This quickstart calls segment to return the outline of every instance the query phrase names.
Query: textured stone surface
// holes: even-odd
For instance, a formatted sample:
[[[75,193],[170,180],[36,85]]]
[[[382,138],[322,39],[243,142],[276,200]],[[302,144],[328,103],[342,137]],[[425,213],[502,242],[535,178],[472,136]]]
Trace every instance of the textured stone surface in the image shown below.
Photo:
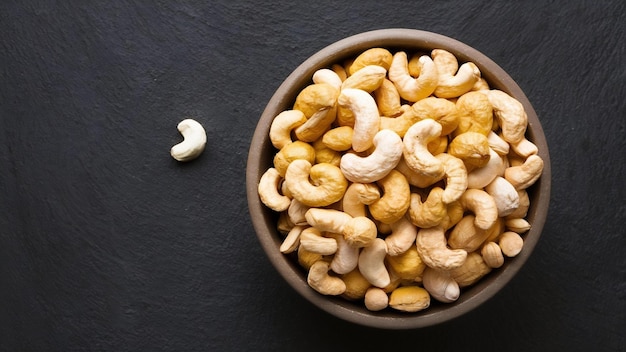
[[[259,3],[235,1],[146,2],[142,1],[37,2],[28,0],[1,2],[0,6],[0,351],[128,351],[319,350],[328,348],[331,339],[337,348],[384,348],[395,340],[397,348],[468,350],[491,347],[506,350],[624,350],[626,317],[625,204],[626,73],[623,60],[626,55],[626,9],[623,1],[555,1],[549,2],[471,1],[422,2],[366,1],[351,4],[329,1]],[[244,168],[249,144],[258,117],[275,88],[303,59],[334,41],[359,32],[386,27],[407,27],[442,33],[476,47],[506,69],[527,94],[541,120],[550,146],[552,165],[552,202],[544,233],[528,263],[501,293],[468,315],[448,323],[417,331],[379,331],[340,321],[313,307],[284,283],[266,259],[256,239],[246,209]],[[169,157],[169,148],[181,139],[175,125],[186,116],[199,120],[208,132],[207,148],[200,158],[183,166]]]

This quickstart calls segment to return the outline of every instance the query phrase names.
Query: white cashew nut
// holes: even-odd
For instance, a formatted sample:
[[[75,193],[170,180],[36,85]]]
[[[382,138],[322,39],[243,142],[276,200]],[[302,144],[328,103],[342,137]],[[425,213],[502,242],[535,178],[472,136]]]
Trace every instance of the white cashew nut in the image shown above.
[[[399,135],[390,130],[380,130],[375,136],[373,140],[374,150],[369,156],[361,157],[353,153],[344,154],[341,159],[340,168],[344,175],[349,181],[363,183],[371,183],[379,180],[385,177],[392,169],[396,167],[403,154],[403,143]]]
[[[424,55],[419,58],[420,73],[417,78],[413,78],[409,73],[407,53],[400,51],[395,54],[388,72],[389,79],[393,82],[402,98],[411,102],[416,102],[431,95],[437,86],[438,80],[438,75],[437,68],[432,60],[428,55]]]
[[[274,211],[281,212],[288,209],[291,203],[291,199],[286,196],[282,195],[278,192],[278,188],[281,182],[282,178],[279,173],[275,168],[269,168],[261,177],[258,187],[258,192],[261,202]]]
[[[492,196],[496,204],[498,211],[498,217],[504,217],[509,215],[519,207],[520,201],[518,192],[512,184],[502,177],[498,176],[489,184],[485,187],[485,191]]]
[[[279,249],[281,253],[288,254],[286,253],[291,253],[297,249],[298,249],[300,242],[300,236],[302,232],[308,226],[294,226],[288,233],[281,245]]]
[[[376,102],[370,94],[360,89],[346,88],[341,91],[338,100],[338,105],[351,111],[355,115],[354,130],[352,144],[354,151],[359,152],[365,151],[372,146],[374,137],[378,131],[380,126],[380,117]]]
[[[313,74],[312,79],[315,84],[325,83],[331,85],[339,91],[341,89],[342,81],[339,75],[335,71],[328,69],[319,69]]]
[[[482,189],[494,180],[497,176],[501,174],[503,169],[503,161],[499,154],[490,147],[490,158],[487,164],[483,167],[472,170],[468,175],[468,188]]]
[[[358,266],[359,249],[358,247],[352,246],[348,243],[342,234],[328,233],[328,235],[336,240],[337,245],[337,249],[330,264],[330,269],[337,274],[343,275],[352,271]]]
[[[376,238],[371,245],[362,249],[358,262],[358,268],[362,275],[374,286],[381,288],[388,286],[391,282],[390,276],[385,266],[384,261],[387,252],[387,248],[384,240],[380,238]]]
[[[179,161],[184,162],[192,160],[198,157],[203,151],[205,147],[207,139],[206,133],[202,125],[193,119],[185,119],[178,124],[177,128],[184,138],[182,142],[173,146],[171,149],[170,153],[173,158]]]
[[[437,178],[442,177],[444,173],[444,169],[441,161],[431,154],[427,147],[428,143],[440,136],[442,128],[441,124],[431,119],[424,119],[412,125],[406,132],[403,139],[404,147],[403,153],[405,162],[413,171],[430,177]]]
[[[334,254],[337,250],[338,246],[337,241],[333,238],[327,237],[323,237],[321,232],[317,229],[313,227],[308,227],[301,232],[300,237],[300,246],[306,250],[310,252],[319,254],[324,255],[330,255]]]
[[[424,288],[429,292],[432,297],[441,302],[446,303],[450,303],[456,301],[460,295],[460,290],[459,286],[456,282],[450,275],[448,272],[427,267],[423,272],[422,281]]]

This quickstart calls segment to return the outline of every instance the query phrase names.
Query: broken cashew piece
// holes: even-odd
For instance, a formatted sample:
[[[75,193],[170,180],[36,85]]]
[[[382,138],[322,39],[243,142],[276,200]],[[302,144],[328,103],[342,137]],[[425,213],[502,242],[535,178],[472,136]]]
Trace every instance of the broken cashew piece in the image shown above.
[[[340,168],[346,178],[351,182],[368,183],[374,182],[379,180],[386,176],[399,162],[403,152],[403,143],[401,138],[394,132],[390,130],[380,130],[375,136],[373,140],[374,150],[371,154],[365,157],[361,157],[353,153],[344,154],[341,159]]]
[[[170,151],[171,156],[178,161],[185,162],[190,161],[198,157],[203,151],[206,144],[207,138],[205,130],[201,124],[192,119],[183,119],[177,126],[177,128],[184,138],[182,142],[173,146]]]
[[[407,53],[400,51],[393,56],[393,60],[389,69],[389,79],[393,82],[402,98],[410,102],[416,102],[427,97],[433,93],[437,87],[438,81],[438,74],[437,69],[432,59],[426,55],[421,56],[418,61],[420,65],[420,73],[417,78],[413,78],[409,73]]]

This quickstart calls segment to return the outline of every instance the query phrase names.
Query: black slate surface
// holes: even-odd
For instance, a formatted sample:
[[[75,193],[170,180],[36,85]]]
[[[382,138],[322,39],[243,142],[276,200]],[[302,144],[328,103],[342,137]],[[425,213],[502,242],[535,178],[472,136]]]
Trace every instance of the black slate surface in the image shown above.
[[[2,1],[0,12],[0,351],[245,351],[388,350],[626,351],[625,175],[626,75],[626,7],[623,1],[423,1],[295,2],[187,1],[40,2]],[[338,39],[367,30],[391,27],[415,28],[444,34],[473,46],[502,66],[522,87],[540,117],[549,143],[552,166],[552,202],[543,235],[526,266],[497,296],[474,311],[451,322],[420,330],[383,331],[343,322],[315,308],[284,283],[263,254],[247,214],[244,170],[250,141],[258,116],[281,81],[308,56]],[[206,126],[208,145],[201,158],[185,165],[169,157],[169,148],[181,140],[175,124],[189,116]]]

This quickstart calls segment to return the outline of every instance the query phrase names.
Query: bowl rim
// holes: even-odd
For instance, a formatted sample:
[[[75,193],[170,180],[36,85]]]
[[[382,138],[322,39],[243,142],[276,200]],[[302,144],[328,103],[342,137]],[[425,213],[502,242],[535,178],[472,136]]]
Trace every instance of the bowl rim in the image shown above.
[[[541,235],[547,216],[550,201],[551,169],[547,141],[535,110],[522,90],[509,74],[487,56],[467,44],[447,36],[423,30],[404,28],[385,28],[358,33],[337,41],[319,50],[304,61],[294,70],[287,77],[276,90],[263,111],[255,129],[249,148],[246,172],[246,190],[248,202],[248,209],[257,238],[271,263],[287,283],[309,302],[334,316],[356,324],[383,329],[412,329],[435,325],[454,319],[473,310],[491,298],[513,279],[532,253]],[[539,180],[531,187],[534,191],[531,197],[531,209],[526,217],[533,226],[524,236],[524,249],[514,258],[507,258],[503,267],[496,269],[494,282],[486,286],[484,278],[461,295],[457,302],[440,305],[438,309],[429,308],[421,312],[408,314],[400,312],[371,312],[340,297],[323,296],[309,287],[300,267],[278,250],[280,240],[277,230],[267,233],[272,219],[268,215],[269,209],[262,204],[257,193],[259,178],[267,170],[268,160],[259,161],[259,153],[268,143],[269,128],[274,117],[293,103],[296,93],[311,82],[312,75],[318,68],[326,68],[371,47],[429,49],[440,48],[452,52],[460,62],[471,61],[477,65],[492,89],[501,89],[522,103],[528,116],[528,129],[526,135],[539,149],[539,155],[544,161],[543,173]]]

